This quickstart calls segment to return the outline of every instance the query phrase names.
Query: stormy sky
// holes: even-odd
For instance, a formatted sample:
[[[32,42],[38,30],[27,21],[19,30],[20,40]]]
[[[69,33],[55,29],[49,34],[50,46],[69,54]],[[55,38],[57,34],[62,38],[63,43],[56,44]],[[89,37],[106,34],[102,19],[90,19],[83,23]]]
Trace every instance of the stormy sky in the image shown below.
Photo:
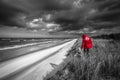
[[[6,26],[11,27],[11,28],[16,26],[19,30],[19,28],[24,28],[29,30],[29,28],[32,29],[26,23],[33,20],[33,19],[42,18],[45,23],[53,23],[58,24],[60,25],[58,29],[58,30],[62,31],[67,30],[77,30],[81,29],[85,27],[96,29],[107,28],[112,28],[116,26],[118,27],[120,24],[120,0],[0,0],[0,27],[2,27]],[[41,29],[45,27],[39,27],[38,25],[37,29]],[[34,29],[36,29],[36,27],[31,27]]]

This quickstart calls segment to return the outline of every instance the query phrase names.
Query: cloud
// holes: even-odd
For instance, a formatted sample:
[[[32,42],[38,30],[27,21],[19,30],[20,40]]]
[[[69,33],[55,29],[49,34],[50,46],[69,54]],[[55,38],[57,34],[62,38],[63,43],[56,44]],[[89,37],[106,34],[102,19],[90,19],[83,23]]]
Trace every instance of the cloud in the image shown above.
[[[20,25],[20,23],[15,21],[17,19],[14,17],[17,17],[21,14],[19,13],[23,13],[23,10],[20,9],[16,7],[11,6],[7,4],[2,0],[0,2],[0,24],[8,25],[12,26],[17,25],[15,26]],[[20,18],[19,19],[20,21]]]
[[[108,22],[108,23],[112,22],[118,24],[119,24],[120,20],[120,15],[119,17],[120,11],[120,1],[118,0],[1,0],[0,3],[0,24],[8,25],[13,26],[26,26],[26,20],[32,19],[40,17],[45,18],[42,20],[46,21],[53,22],[61,25],[61,29],[64,30],[77,30],[83,28],[87,25],[90,25],[94,23],[102,23]],[[98,27],[92,27],[96,29]],[[110,28],[108,27],[104,26],[106,27],[104,28]],[[26,18],[21,18],[24,17]],[[99,26],[98,29],[100,28]]]
[[[22,13],[23,15],[28,17],[31,16],[37,16],[37,17],[41,15],[42,14],[47,13],[45,12],[58,11],[63,10],[70,9],[70,3],[65,4],[64,2],[57,0],[1,0],[0,3],[0,24],[8,25],[13,26],[21,26],[25,25],[25,21],[22,21],[24,20],[20,18]]]
[[[96,3],[99,5],[95,6],[98,8],[98,12],[95,14],[89,17],[93,20],[105,21],[114,22],[120,22],[120,14],[119,16],[120,12],[120,1],[118,0],[107,0],[103,1],[100,3]]]
[[[70,0],[68,3],[68,0],[61,0],[63,1],[59,0],[6,0],[6,4],[7,3],[15,7],[19,7],[19,8],[31,13],[32,14],[34,14],[35,12],[35,14],[40,12],[41,14],[43,12],[44,14],[46,10],[46,12],[51,11],[49,12],[54,11],[66,10],[71,9],[71,6],[72,2],[70,2],[74,0]]]
[[[96,11],[93,12],[92,6],[89,4],[84,4],[83,7],[81,3],[80,6],[81,7],[74,7],[73,5],[73,8],[69,10],[60,11],[55,14],[54,13],[53,20],[57,23],[62,24],[63,30],[68,30],[66,29],[71,30],[73,30],[71,29],[76,30],[82,28],[86,19],[86,16],[87,18],[88,14],[91,14],[95,12]]]
[[[118,0],[83,0],[85,1],[81,0],[77,0],[80,2],[77,3],[77,7],[75,7],[70,10],[69,10],[58,12],[58,14],[56,14],[54,20],[58,23],[63,24],[63,30],[73,30],[82,29],[84,27],[92,24],[93,25],[88,27],[93,27],[95,29],[106,28],[110,28],[114,27],[118,25],[120,25],[119,23],[120,21],[120,1]],[[94,24],[98,24],[99,26],[94,25]]]

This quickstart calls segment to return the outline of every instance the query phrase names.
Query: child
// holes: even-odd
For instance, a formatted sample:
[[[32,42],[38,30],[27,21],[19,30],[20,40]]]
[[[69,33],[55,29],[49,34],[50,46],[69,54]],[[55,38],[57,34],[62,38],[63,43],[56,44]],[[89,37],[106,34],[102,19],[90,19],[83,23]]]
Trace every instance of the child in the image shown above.
[[[81,48],[84,52],[84,54],[88,56],[89,50],[91,47],[92,49],[92,41],[90,37],[84,34],[82,36],[82,43]]]

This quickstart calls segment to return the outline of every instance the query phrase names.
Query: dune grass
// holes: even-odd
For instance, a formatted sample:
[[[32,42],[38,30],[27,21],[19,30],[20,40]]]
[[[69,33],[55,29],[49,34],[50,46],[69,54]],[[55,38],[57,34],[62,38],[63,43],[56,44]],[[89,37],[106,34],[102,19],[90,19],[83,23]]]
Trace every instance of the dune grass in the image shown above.
[[[45,77],[44,80],[120,80],[120,41],[109,40],[99,39],[94,39],[93,42],[93,47],[90,51],[89,53],[89,57],[83,54],[82,54],[75,56],[74,56],[77,52],[78,54],[78,48],[81,43],[81,40],[78,40],[76,43],[68,53],[67,57],[62,64],[61,64]]]

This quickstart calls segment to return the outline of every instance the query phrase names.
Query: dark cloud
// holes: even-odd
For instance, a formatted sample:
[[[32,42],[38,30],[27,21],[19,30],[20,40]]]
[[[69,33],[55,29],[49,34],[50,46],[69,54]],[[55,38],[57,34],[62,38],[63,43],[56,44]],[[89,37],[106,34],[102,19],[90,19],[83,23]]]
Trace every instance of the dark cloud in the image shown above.
[[[35,7],[38,11],[38,9],[41,10],[45,10],[49,11],[56,10],[57,11],[62,10],[66,10],[70,9],[70,6],[71,8],[69,1],[66,5],[66,3],[63,3],[59,0],[29,0],[29,4],[30,2],[31,6],[35,6],[34,9]]]
[[[28,12],[29,12],[29,13],[34,15],[35,13],[37,15],[43,13],[54,11],[58,11],[71,9],[71,5],[73,0],[69,0],[69,2],[67,1],[68,2],[64,2],[67,0],[6,0],[6,4],[7,3],[15,7],[19,7],[19,8],[24,10]]]
[[[51,19],[48,19],[51,21],[62,25],[62,30],[77,30],[82,28],[87,25],[94,25],[96,22],[96,24],[100,22],[100,23],[109,22],[109,23],[111,22],[115,24],[119,24],[120,20],[120,0],[1,0],[0,3],[0,23],[2,24],[14,26],[14,25],[19,26],[25,26],[25,24],[24,19],[21,19],[21,16],[24,15],[28,18],[26,19],[32,19],[36,17],[42,17],[45,15],[50,14],[52,15]],[[105,25],[107,25],[106,23]],[[97,28],[96,26],[95,28]]]
[[[120,25],[120,0],[89,0],[85,2],[84,0],[83,4],[84,6],[80,8],[74,9],[70,11],[66,11],[61,13],[58,13],[57,18],[56,16],[55,20],[57,23],[62,23],[63,25],[63,31],[65,28],[65,30],[69,29],[67,30],[76,30],[80,29],[89,25],[95,29],[106,28],[110,28]]]
[[[66,5],[65,3],[60,1],[61,0],[1,0],[0,3],[0,24],[8,25],[13,26],[26,26],[24,21],[20,18],[22,14],[28,17],[36,17],[40,16],[39,17],[43,14],[53,11],[67,10],[71,8],[69,7],[71,7],[69,1]]]
[[[105,22],[103,21],[108,22],[114,22],[119,23],[120,21],[120,14],[119,16],[120,12],[120,1],[118,0],[107,0],[105,1],[104,1],[101,3],[97,5],[97,7],[99,11],[95,14],[89,17],[91,20],[96,20],[102,22],[102,21]]]
[[[92,8],[89,4],[87,5],[83,6],[85,7],[79,8],[73,8],[70,10],[61,11],[55,14],[53,18],[53,20],[57,23],[61,24],[63,26],[61,26],[63,30],[76,30],[82,28],[84,24],[86,21],[85,22],[86,18],[86,17],[91,10]]]
[[[1,0],[0,3],[0,24],[8,25],[12,26],[16,25],[20,25],[15,21],[14,22],[14,18],[20,13],[24,13],[23,12],[22,10],[15,7],[13,7],[3,2],[3,0]]]

